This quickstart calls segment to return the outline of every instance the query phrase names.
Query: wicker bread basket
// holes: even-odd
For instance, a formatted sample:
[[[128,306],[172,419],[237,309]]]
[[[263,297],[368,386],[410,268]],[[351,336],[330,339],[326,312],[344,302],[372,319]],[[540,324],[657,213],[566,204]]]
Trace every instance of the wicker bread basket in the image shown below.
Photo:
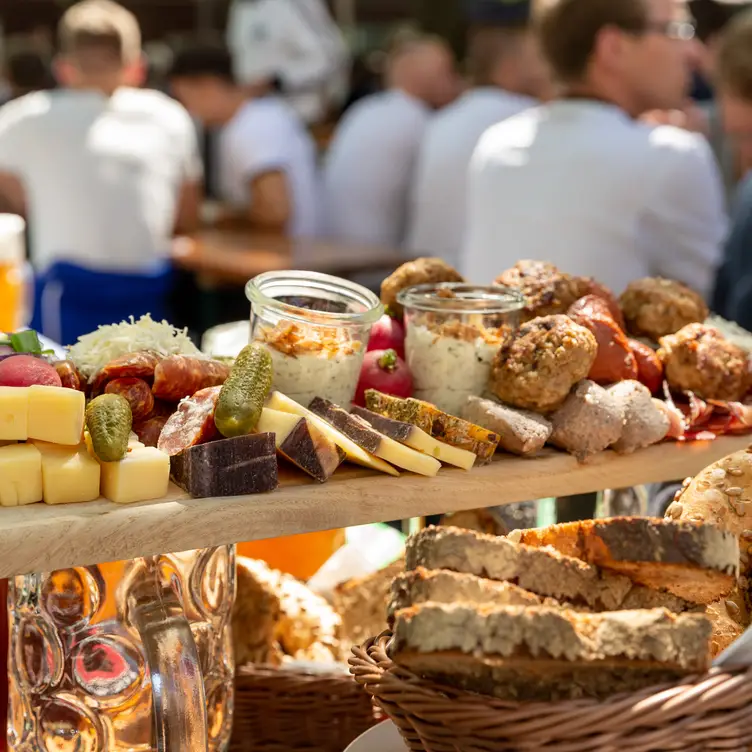
[[[385,652],[390,635],[386,633],[354,650],[349,662],[351,673],[398,727],[412,752],[483,752],[556,750],[560,752],[652,752],[667,750],[689,750],[700,752],[715,750],[749,751],[752,742],[752,669],[738,674],[715,672],[674,684],[660,686],[600,701],[590,699],[552,703],[513,703],[437,685],[395,665]]]
[[[343,665],[328,672],[248,665],[237,669],[235,681],[234,722],[229,752],[342,752],[350,743],[376,723],[383,720],[383,715],[374,705],[370,697],[351,677]]]

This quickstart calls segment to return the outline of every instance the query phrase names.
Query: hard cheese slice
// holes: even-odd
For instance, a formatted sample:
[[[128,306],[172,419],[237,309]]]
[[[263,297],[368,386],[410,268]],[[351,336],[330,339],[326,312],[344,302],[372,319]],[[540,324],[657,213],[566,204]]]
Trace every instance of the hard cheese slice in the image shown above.
[[[441,442],[431,436],[417,426],[380,415],[360,406],[353,406],[352,413],[365,420],[381,433],[418,451],[433,457],[442,462],[467,470],[472,468],[476,460],[476,455],[472,452]]]
[[[417,474],[433,477],[437,474],[441,466],[438,460],[416,451],[384,435],[363,419],[349,413],[342,408],[322,398],[315,398],[311,403],[309,409],[328,422],[367,451],[399,467]]]
[[[382,460],[370,454],[349,438],[314,413],[298,404],[293,400],[279,392],[273,390],[267,401],[267,407],[283,412],[290,413],[306,418],[345,451],[348,460],[362,466],[395,476],[400,475],[396,469]]]
[[[325,482],[335,471],[347,456],[344,451],[309,420],[294,414],[282,412],[265,407],[256,428],[258,432],[274,433],[278,452],[286,459],[318,481]]]
[[[0,387],[0,441],[26,440],[28,436],[28,387]]]
[[[141,447],[130,450],[122,460],[115,462],[101,462],[101,495],[115,503],[125,504],[162,498],[168,493],[170,474],[170,459],[167,454],[153,447]]]
[[[365,390],[366,405],[369,410],[388,417],[415,425],[430,434],[435,438],[459,448],[473,452],[478,458],[478,464],[485,464],[491,461],[499,443],[499,435],[461,419],[443,412],[429,403],[411,398],[405,399],[390,396],[374,390]]]
[[[61,446],[38,441],[33,443],[41,453],[44,502],[51,505],[92,501],[100,497],[100,464],[90,456],[84,443],[76,447]]]
[[[83,392],[66,388],[46,386],[30,386],[28,390],[28,437],[56,444],[78,446],[83,438],[85,399]]]
[[[35,446],[26,444],[16,444],[0,448],[0,505],[6,507],[19,506],[42,501],[43,495],[41,453]]]

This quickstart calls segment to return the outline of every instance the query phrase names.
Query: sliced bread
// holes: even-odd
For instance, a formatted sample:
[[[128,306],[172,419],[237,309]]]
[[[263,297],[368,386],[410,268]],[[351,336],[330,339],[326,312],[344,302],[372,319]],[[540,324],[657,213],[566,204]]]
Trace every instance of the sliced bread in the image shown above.
[[[631,691],[705,670],[709,661],[710,621],[702,614],[674,614],[662,609],[611,612],[592,614],[544,607],[488,606],[428,603],[399,611],[396,615],[390,655],[394,662],[424,677],[462,689],[474,691],[504,699],[525,700],[551,700],[586,696],[601,697],[624,691]]]
[[[632,517],[619,517],[602,520],[589,520],[555,525],[545,528],[520,531],[513,538],[526,546],[555,548],[560,553],[626,576],[633,581],[657,590],[666,590],[689,601],[706,604],[715,601],[731,592],[738,574],[739,548],[736,536],[713,525],[669,520]]]

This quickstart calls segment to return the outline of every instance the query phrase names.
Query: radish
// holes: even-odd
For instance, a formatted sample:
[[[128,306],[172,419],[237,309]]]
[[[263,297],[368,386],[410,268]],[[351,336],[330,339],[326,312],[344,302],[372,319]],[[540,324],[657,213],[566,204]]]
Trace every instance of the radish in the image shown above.
[[[353,403],[364,408],[365,404],[364,392],[369,389],[374,389],[386,394],[402,398],[411,397],[413,388],[412,377],[406,363],[399,357],[394,349],[368,351],[365,355]]]
[[[388,314],[384,314],[373,326],[371,330],[367,351],[381,351],[392,349],[396,351],[397,355],[401,358],[405,357],[404,343],[405,339],[405,331],[401,322]]]

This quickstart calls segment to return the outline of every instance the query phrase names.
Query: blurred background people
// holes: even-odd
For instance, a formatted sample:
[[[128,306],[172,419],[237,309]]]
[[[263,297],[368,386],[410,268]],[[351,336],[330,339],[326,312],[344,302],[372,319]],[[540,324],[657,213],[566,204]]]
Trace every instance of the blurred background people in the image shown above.
[[[446,43],[436,38],[409,34],[394,42],[386,63],[386,91],[363,98],[348,110],[337,127],[325,159],[323,196],[325,207],[325,232],[336,240],[377,245],[402,246],[405,236],[408,204],[416,160],[433,111],[450,103],[458,93],[459,83],[453,54]]]
[[[3,67],[4,77],[8,85],[9,99],[14,99],[33,92],[51,89],[55,87],[55,81],[51,69],[50,60],[30,44],[19,44],[10,48],[6,53]]]
[[[217,155],[217,180],[220,197],[230,208],[233,215],[259,229],[294,235],[315,235],[318,230],[319,217],[316,148],[302,121],[291,106],[268,87],[259,86],[253,96],[249,96],[247,89],[238,85],[234,77],[231,57],[225,46],[200,44],[180,51],[175,58],[170,77],[172,92],[202,124],[208,127],[221,127]]]
[[[549,69],[540,52],[538,42],[528,28],[523,26],[516,28],[485,28],[476,30],[471,39],[468,52],[467,69],[472,87],[455,102],[436,114],[426,129],[420,149],[411,199],[407,247],[412,253],[439,256],[452,265],[457,266],[465,229],[466,193],[466,174],[473,151],[481,135],[492,125],[535,105],[538,98],[546,97],[551,94],[552,83]]]
[[[138,89],[144,75],[139,26],[133,14],[109,0],[85,0],[66,11],[59,28],[59,53],[54,69],[62,89],[25,95],[0,109],[0,192],[17,213],[33,218],[31,254],[37,277],[33,326],[57,342],[68,343],[99,325],[150,312],[157,318],[167,314],[166,306],[170,283],[170,250],[173,231],[194,229],[198,217],[202,173],[192,121],[181,105],[157,92]]]
[[[682,109],[690,87],[693,26],[685,4],[671,0],[545,0],[539,3],[535,18],[544,52],[564,90],[562,97],[493,126],[480,140],[471,164],[468,193],[468,230],[461,269],[472,282],[488,283],[521,258],[544,258],[573,274],[593,276],[620,293],[632,279],[657,275],[680,280],[709,296],[726,228],[723,192],[718,168],[705,137],[671,126],[654,127],[635,120],[646,111]]]

